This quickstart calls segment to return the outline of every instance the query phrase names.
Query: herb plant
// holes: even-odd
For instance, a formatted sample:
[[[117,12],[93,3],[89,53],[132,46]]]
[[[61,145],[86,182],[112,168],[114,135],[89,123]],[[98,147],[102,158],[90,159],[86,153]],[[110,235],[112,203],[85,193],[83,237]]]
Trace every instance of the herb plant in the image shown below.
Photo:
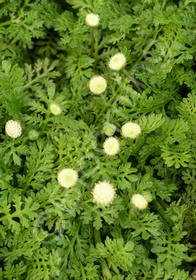
[[[185,280],[194,275],[196,255],[196,209],[194,204],[196,197],[196,83],[195,74],[196,36],[196,0],[131,0],[53,0],[0,0],[0,159],[0,279],[15,280],[79,279],[86,280],[112,279],[117,280]]]

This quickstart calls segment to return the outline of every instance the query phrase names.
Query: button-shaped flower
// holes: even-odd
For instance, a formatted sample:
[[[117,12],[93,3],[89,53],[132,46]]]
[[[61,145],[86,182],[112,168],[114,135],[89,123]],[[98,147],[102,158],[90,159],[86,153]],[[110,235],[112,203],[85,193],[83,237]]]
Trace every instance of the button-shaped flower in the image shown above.
[[[106,89],[107,85],[107,82],[104,77],[96,75],[97,76],[94,76],[90,79],[89,84],[89,88],[91,92],[95,94],[99,94],[103,93]]]
[[[110,137],[106,139],[103,145],[104,151],[107,155],[111,155],[109,156],[115,155],[120,151],[120,147],[119,142],[117,139],[113,137]]]
[[[115,132],[116,130],[116,126],[110,123],[105,123],[103,127],[103,129],[104,133],[108,136],[112,136]]]
[[[86,15],[86,20],[85,20],[87,25],[91,27],[94,27],[99,25],[99,15],[91,13]]]
[[[111,69],[117,71],[118,71],[124,67],[126,63],[126,56],[125,58],[124,54],[120,53],[117,53],[117,54],[111,57],[109,63],[110,70]]]
[[[130,121],[130,122],[125,123],[122,127],[121,129],[121,133],[124,137],[128,137],[134,139],[141,133],[141,129],[139,125]]]
[[[131,199],[131,202],[137,209],[142,210],[146,209],[148,205],[148,203],[146,199],[144,198],[145,197],[139,194],[134,194]]]
[[[94,198],[94,202],[102,206],[106,206],[112,203],[115,197],[116,192],[112,184],[109,183],[104,181],[105,182],[100,182],[96,183],[92,192],[93,198]]]
[[[17,137],[21,136],[22,132],[22,127],[21,123],[17,120],[10,120],[6,122],[5,126],[5,130],[6,134],[12,138],[19,138]]]
[[[65,168],[67,169],[63,169],[58,172],[57,177],[58,182],[60,186],[67,188],[73,187],[76,183],[78,179],[78,175],[77,171],[74,170],[69,168]]]
[[[53,102],[54,103],[51,103],[49,107],[52,114],[55,115],[60,115],[62,111],[61,107],[57,104]]]
[[[30,140],[34,140],[38,139],[39,135],[39,133],[35,130],[33,129],[29,131],[28,135]]]

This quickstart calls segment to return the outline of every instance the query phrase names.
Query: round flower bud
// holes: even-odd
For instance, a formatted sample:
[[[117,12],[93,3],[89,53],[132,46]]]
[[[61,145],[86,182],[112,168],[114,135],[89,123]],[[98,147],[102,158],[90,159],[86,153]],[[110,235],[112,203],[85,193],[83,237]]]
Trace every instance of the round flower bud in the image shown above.
[[[10,120],[6,122],[5,126],[5,130],[6,134],[12,138],[16,138],[20,136],[21,136],[22,132],[22,126],[20,122],[16,120]]]
[[[104,133],[108,136],[112,136],[115,132],[116,130],[116,126],[112,124],[108,123],[105,123],[103,129]]]
[[[131,202],[137,209],[142,210],[146,209],[148,205],[148,203],[146,199],[144,198],[145,197],[139,194],[134,194],[131,199]]]
[[[115,70],[117,71],[121,69],[125,66],[126,62],[126,57],[121,53],[119,53],[115,55],[110,58],[109,65],[110,69]]]
[[[94,188],[92,192],[93,198],[94,198],[94,202],[102,206],[106,206],[113,202],[113,201],[115,197],[115,190],[112,184],[111,184],[107,182],[100,182],[96,184],[95,184]]]
[[[86,21],[85,19],[87,25],[91,27],[94,27],[99,25],[99,15],[91,13],[92,14],[87,14],[86,19]]]
[[[113,156],[111,155],[116,155],[120,150],[119,142],[116,138],[112,137],[110,137],[106,139],[103,145],[104,149],[104,152],[108,155]]]
[[[141,129],[139,125],[130,121],[130,122],[125,123],[122,127],[121,129],[121,133],[124,137],[128,137],[134,139],[141,133]]]
[[[106,90],[107,84],[106,79],[101,76],[95,75],[97,76],[95,76],[90,79],[89,86],[90,91],[95,94],[100,94],[104,92]]]
[[[62,110],[59,105],[55,103],[51,103],[49,107],[52,114],[55,115],[60,115],[62,111]]]
[[[28,134],[30,140],[36,140],[39,136],[39,134],[36,130],[32,129],[34,130],[30,130]]]
[[[60,186],[67,188],[69,188],[75,185],[78,179],[78,174],[75,170],[68,168],[67,169],[63,169],[58,172],[57,177],[58,182]]]

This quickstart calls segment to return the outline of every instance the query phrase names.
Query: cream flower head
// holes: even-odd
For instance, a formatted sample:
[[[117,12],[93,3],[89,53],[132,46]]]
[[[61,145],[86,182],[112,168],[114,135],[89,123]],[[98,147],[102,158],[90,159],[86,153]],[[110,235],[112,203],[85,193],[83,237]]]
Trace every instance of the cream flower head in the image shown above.
[[[62,110],[59,105],[53,102],[54,103],[51,103],[49,107],[52,114],[55,115],[60,115],[62,111]]]
[[[122,127],[121,129],[121,133],[124,137],[128,137],[134,139],[141,133],[141,129],[139,125],[130,121],[130,122],[125,123]]]
[[[120,53],[117,53],[117,54],[111,57],[109,63],[109,65],[110,69],[118,71],[124,67],[126,63],[126,56],[125,58],[124,54]]]
[[[137,209],[142,210],[146,209],[148,205],[148,203],[146,199],[144,198],[145,197],[139,194],[134,194],[131,199],[131,202]]]
[[[93,198],[94,198],[94,202],[102,206],[106,206],[112,203],[115,197],[116,192],[112,184],[109,183],[104,181],[105,182],[100,182],[96,183],[92,192]]]
[[[5,126],[5,130],[6,134],[12,138],[19,138],[17,137],[21,136],[22,132],[22,126],[20,122],[16,120],[10,120],[6,122]]]
[[[113,137],[110,137],[106,139],[103,145],[104,151],[107,155],[111,155],[109,156],[115,155],[120,151],[120,147],[119,142],[117,139]]]
[[[78,174],[75,170],[68,168],[67,169],[63,169],[58,172],[57,177],[58,182],[60,186],[67,188],[69,188],[75,185],[78,179]]]
[[[91,13],[86,15],[86,20],[85,20],[87,25],[91,27],[94,27],[99,25],[99,15]]]
[[[94,76],[90,79],[89,84],[89,88],[92,93],[96,94],[100,94],[104,92],[106,90],[107,84],[106,79],[101,76],[95,75],[97,76]]]

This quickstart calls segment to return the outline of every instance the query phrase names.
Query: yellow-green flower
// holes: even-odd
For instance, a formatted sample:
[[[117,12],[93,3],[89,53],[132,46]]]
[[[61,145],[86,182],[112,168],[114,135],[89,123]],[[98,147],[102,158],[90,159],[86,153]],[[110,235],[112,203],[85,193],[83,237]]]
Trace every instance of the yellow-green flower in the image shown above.
[[[102,93],[106,90],[107,84],[107,82],[104,77],[96,75],[97,76],[94,76],[90,79],[89,84],[89,88],[92,93],[97,94],[97,95]]]
[[[52,114],[55,115],[60,115],[62,111],[61,107],[57,104],[54,102],[52,103],[51,103],[49,107]]]
[[[73,170],[74,169],[66,168],[68,169],[63,169],[58,172],[57,177],[58,182],[60,186],[67,188],[73,187],[76,183],[78,179],[78,175],[77,171]]]
[[[115,132],[116,130],[116,126],[110,123],[105,123],[103,127],[103,129],[104,133],[108,136],[112,136]]]
[[[120,53],[117,53],[117,54],[111,57],[109,63],[109,65],[110,69],[118,71],[124,67],[126,63],[126,56],[125,58],[124,54]]]
[[[112,184],[109,183],[104,181],[105,182],[100,182],[96,183],[92,192],[93,198],[95,203],[102,206],[107,206],[112,203],[115,197],[116,193],[114,188]]]
[[[5,125],[5,130],[6,134],[12,138],[19,138],[17,137],[21,136],[22,132],[22,127],[21,123],[17,120],[12,120],[14,119],[7,121]]]
[[[124,137],[128,137],[134,139],[141,133],[141,129],[139,125],[130,121],[130,122],[125,123],[122,127],[121,129],[121,133]]]
[[[142,210],[146,209],[148,205],[148,203],[146,199],[144,198],[145,197],[139,194],[134,194],[131,199],[131,202],[137,209]]]
[[[87,25],[91,27],[94,27],[99,25],[99,15],[91,13],[89,15],[88,13],[85,20]]]
[[[104,149],[104,152],[108,155],[113,156],[111,155],[115,155],[120,151],[120,147],[119,142],[116,138],[112,137],[110,137],[106,139],[103,145]]]

